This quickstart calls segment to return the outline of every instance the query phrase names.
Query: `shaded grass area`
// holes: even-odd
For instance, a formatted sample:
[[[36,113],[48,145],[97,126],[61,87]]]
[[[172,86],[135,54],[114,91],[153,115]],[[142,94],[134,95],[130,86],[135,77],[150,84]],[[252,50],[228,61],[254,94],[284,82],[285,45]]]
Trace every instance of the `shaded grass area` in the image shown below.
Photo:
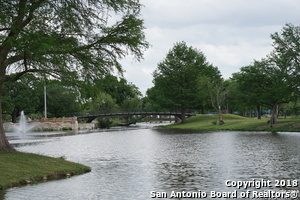
[[[19,186],[31,183],[34,183],[46,180],[56,179],[73,175],[82,174],[91,171],[91,168],[80,164],[67,161],[61,158],[55,158],[28,153],[14,152],[12,153],[0,151],[0,189],[3,189],[11,187]]]
[[[287,117],[286,119],[282,117],[278,119],[278,123],[271,128],[268,123],[269,118],[264,118],[260,119],[254,118],[249,118],[236,115],[228,114],[223,114],[222,117],[225,124],[221,125],[214,125],[214,123],[218,122],[218,115],[198,115],[194,117],[189,118],[185,124],[174,124],[168,125],[165,127],[172,128],[186,129],[211,130],[220,130],[243,131],[279,131],[277,132],[284,131],[300,131],[300,117]]]

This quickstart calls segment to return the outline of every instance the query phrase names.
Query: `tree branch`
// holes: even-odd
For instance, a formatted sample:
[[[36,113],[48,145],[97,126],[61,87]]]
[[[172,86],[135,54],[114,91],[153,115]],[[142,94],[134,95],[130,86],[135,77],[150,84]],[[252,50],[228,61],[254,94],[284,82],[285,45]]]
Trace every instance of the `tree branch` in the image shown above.
[[[25,70],[21,72],[16,73],[12,75],[6,75],[5,77],[5,81],[15,82],[16,81],[19,79],[20,79],[20,77],[27,73],[30,73],[39,72],[43,70],[33,69],[27,69],[29,70]]]
[[[4,31],[11,30],[11,28],[5,27],[6,28],[1,28],[0,31]]]
[[[26,0],[19,0],[19,4],[17,13],[17,17],[15,18],[12,26],[8,29],[6,30],[10,30],[10,31],[0,47],[0,66],[2,66],[2,68],[1,73],[5,73],[6,69],[6,65],[8,67],[7,56],[12,47],[12,42],[10,42],[15,40],[15,39],[26,25],[29,24],[32,19],[34,11],[39,7],[44,0],[40,0],[34,3],[32,3],[31,7],[30,7],[28,16],[24,21],[24,18],[26,14],[26,5],[28,1]]]

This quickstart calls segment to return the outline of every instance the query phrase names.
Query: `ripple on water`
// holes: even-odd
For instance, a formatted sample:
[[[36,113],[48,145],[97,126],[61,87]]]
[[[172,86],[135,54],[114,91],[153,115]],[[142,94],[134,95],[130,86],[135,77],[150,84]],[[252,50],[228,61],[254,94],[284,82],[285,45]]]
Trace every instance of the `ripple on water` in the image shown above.
[[[300,141],[300,133],[292,133],[244,132],[202,132],[162,129],[152,129],[148,127],[144,128],[134,128],[96,132],[67,136],[54,137],[49,140],[45,137],[46,142],[27,141],[17,147],[21,151],[37,153],[57,157],[64,156],[69,160],[85,164],[92,167],[92,172],[71,178],[7,190],[4,199],[90,199],[119,200],[130,199],[141,200],[150,199],[150,191],[196,191],[200,190],[208,192],[212,190],[221,191],[229,191],[234,188],[225,187],[225,180],[232,180],[249,181],[253,179],[294,179],[300,177],[300,167],[299,163],[300,149],[298,145]]]

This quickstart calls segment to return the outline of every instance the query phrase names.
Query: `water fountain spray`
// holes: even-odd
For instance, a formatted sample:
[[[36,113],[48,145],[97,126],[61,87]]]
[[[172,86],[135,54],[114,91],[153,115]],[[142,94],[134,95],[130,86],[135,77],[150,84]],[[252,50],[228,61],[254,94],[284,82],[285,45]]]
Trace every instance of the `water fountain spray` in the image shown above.
[[[23,110],[22,112],[21,110],[20,116],[20,120],[18,124],[17,125],[16,124],[14,128],[16,132],[20,134],[24,134],[28,132],[33,128],[34,128],[34,125],[29,125],[27,122],[26,117]]]

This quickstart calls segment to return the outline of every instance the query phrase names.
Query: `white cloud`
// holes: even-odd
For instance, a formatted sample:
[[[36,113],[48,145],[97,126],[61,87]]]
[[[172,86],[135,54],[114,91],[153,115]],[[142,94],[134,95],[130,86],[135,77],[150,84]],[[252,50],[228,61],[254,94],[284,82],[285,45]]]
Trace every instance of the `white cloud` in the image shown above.
[[[202,51],[207,57],[208,61],[218,67],[225,78],[230,77],[232,73],[238,72],[240,67],[248,65],[255,59],[259,60],[267,55],[272,50],[270,34],[276,32],[280,32],[282,27],[287,23],[298,24],[300,17],[300,4],[299,0],[200,0],[141,0],[140,2],[145,5],[141,16],[144,20],[146,28],[145,32],[147,41],[152,45],[145,53],[144,58],[140,63],[133,62],[128,58],[129,61],[124,61],[125,76],[127,80],[136,84],[144,94],[146,89],[152,86],[152,77],[151,73],[156,69],[157,65],[166,55],[176,42],[184,41],[189,45]]]

